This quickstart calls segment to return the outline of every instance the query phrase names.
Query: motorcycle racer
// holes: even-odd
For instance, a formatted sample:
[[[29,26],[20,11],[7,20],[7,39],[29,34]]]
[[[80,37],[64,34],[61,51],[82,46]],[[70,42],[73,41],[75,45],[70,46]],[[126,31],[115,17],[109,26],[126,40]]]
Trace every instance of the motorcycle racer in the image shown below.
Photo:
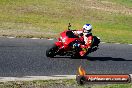
[[[93,38],[91,31],[92,31],[92,25],[90,24],[85,24],[81,30],[77,30],[73,31],[74,34],[79,36],[80,35],[84,36],[83,37],[84,44],[79,45],[81,44],[75,44],[72,46],[76,47],[80,47],[82,50],[79,52],[81,56],[83,56],[87,53],[85,52],[88,52],[88,49],[91,47]]]
[[[59,36],[58,41],[54,42],[54,44],[50,47],[47,48],[46,52],[46,56],[49,57],[53,58],[53,57],[57,55],[62,56],[71,56],[71,58],[82,58],[92,52],[97,51],[95,50],[99,49],[98,47],[100,42],[100,38],[96,36],[92,35],[92,25],[90,24],[85,24],[82,29],[78,30],[74,30],[70,29],[71,26],[69,22],[68,29],[69,30],[66,30],[60,33],[60,38]]]

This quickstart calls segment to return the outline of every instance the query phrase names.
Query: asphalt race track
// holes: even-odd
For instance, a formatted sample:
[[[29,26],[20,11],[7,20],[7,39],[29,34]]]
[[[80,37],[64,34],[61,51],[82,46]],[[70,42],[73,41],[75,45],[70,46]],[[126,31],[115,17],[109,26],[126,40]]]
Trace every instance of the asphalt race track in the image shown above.
[[[16,38],[12,39],[4,38],[0,38],[0,77],[14,77],[33,76],[43,76],[62,75],[76,75],[78,67],[81,65],[85,69],[88,74],[111,74],[109,73],[118,74],[128,74],[132,73],[132,45],[122,44],[110,44],[104,43],[106,44],[100,44],[99,48],[101,48],[95,52],[90,54],[87,58],[81,59],[72,59],[68,57],[60,57],[58,56],[54,58],[47,58],[45,54],[46,49],[54,42],[53,40],[41,39],[18,39]]]

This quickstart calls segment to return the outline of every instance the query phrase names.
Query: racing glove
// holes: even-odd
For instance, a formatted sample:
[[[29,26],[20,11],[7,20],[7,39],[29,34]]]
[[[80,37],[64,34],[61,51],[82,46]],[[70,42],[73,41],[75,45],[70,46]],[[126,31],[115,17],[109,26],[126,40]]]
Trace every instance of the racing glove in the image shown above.
[[[76,43],[74,43],[73,46],[73,48],[76,48],[80,47],[80,44]]]

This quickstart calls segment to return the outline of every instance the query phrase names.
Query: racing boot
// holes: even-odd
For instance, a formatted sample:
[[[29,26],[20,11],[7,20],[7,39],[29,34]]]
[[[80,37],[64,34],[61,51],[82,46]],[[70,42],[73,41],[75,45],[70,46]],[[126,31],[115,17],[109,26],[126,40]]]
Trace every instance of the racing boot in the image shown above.
[[[85,55],[88,50],[89,49],[83,48],[82,51],[78,52],[81,54],[79,55],[83,57],[84,55],[85,57]]]

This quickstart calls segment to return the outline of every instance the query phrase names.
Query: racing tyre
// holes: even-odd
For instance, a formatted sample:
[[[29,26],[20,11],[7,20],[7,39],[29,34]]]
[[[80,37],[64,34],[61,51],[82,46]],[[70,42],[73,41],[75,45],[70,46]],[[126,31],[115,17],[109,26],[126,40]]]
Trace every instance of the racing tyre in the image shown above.
[[[79,59],[84,58],[78,53],[76,53],[72,55],[71,58],[74,59]]]
[[[97,50],[100,42],[100,39],[98,37],[94,36],[93,38],[93,42],[92,47],[89,51],[89,53],[93,52]]]
[[[98,37],[94,36],[93,37],[93,42],[92,46],[98,46],[100,42],[100,39]]]
[[[47,49],[46,52],[46,56],[49,57],[53,57],[57,54],[54,53],[56,52],[58,48],[55,44],[53,45],[52,46],[52,47]]]

